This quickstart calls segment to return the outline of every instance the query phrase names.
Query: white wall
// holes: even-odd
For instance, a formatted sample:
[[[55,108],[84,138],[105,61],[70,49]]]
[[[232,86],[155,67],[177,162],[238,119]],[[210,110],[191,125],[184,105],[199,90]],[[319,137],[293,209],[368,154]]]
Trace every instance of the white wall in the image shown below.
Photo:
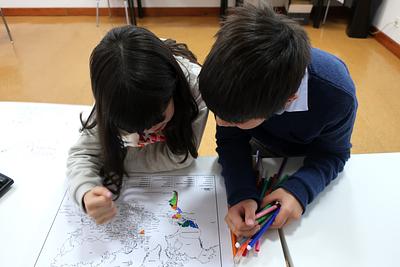
[[[30,8],[35,7],[96,7],[96,0],[0,0],[0,7],[28,7]],[[220,0],[142,0],[142,5],[146,7],[220,7]],[[111,6],[123,6],[123,0],[110,0]],[[100,6],[107,7],[107,0],[100,0]],[[228,0],[230,6],[234,4],[234,0]],[[134,0],[136,5],[136,0]]]
[[[399,44],[400,44],[400,28],[396,28],[392,25],[387,26],[383,29],[384,26],[388,23],[392,22],[397,18],[395,17],[400,18],[400,1],[398,0],[383,0],[383,1],[380,7],[377,12],[374,20],[373,25],[377,27],[378,29],[383,30],[384,33]]]

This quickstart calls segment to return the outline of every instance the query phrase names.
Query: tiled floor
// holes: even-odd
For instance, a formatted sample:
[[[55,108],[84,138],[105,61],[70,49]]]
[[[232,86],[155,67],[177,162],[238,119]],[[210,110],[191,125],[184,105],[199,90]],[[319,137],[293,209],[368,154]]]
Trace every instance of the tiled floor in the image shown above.
[[[100,28],[95,27],[95,17],[7,17],[15,41],[14,46],[9,43],[4,27],[0,24],[0,101],[22,101],[79,104],[92,104],[92,100],[88,70],[88,59],[92,49],[107,31],[112,27],[124,24],[123,17],[101,17]],[[305,26],[314,46],[335,54],[346,62],[356,84],[359,103],[359,109],[353,136],[353,153],[362,153],[400,151],[400,60],[373,39],[350,39],[345,34],[345,24],[341,21],[330,20],[322,29],[315,29],[310,26]],[[215,17],[150,17],[139,20],[139,25],[148,28],[160,37],[169,37],[188,44],[202,63],[213,42],[213,37],[219,27],[219,20]],[[215,124],[212,116],[210,116],[204,137],[200,149],[200,155],[215,155]]]

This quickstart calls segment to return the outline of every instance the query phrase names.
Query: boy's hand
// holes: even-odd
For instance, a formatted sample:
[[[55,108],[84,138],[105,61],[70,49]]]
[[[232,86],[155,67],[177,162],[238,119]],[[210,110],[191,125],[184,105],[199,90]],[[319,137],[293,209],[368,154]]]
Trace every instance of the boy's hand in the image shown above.
[[[111,220],[116,214],[117,210],[114,202],[112,199],[112,193],[105,187],[97,186],[90,190],[91,191],[86,192],[83,198],[83,203],[85,207],[87,214],[95,220],[96,224],[103,224]]]
[[[270,228],[280,228],[291,221],[294,220],[300,219],[301,215],[302,215],[303,209],[301,205],[293,195],[282,188],[278,188],[278,189],[274,191],[270,194],[265,197],[262,202],[262,207],[272,202],[279,201],[281,206],[280,210],[274,222]]]
[[[257,232],[261,228],[255,220],[255,213],[257,209],[257,202],[251,199],[247,199],[240,202],[229,208],[228,213],[225,218],[225,220],[232,232],[239,238],[244,236],[247,237],[251,236]]]

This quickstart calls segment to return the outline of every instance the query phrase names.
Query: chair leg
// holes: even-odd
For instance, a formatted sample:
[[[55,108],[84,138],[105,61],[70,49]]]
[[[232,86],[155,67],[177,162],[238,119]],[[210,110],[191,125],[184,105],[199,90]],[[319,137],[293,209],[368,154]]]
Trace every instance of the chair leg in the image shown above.
[[[143,18],[143,11],[142,4],[141,0],[137,0],[138,8],[138,16],[139,18]]]
[[[127,0],[124,0],[124,4],[125,12],[126,21],[127,25],[130,25],[128,11],[128,5]]]
[[[99,0],[96,0],[96,26],[99,27]]]
[[[6,30],[7,32],[11,43],[13,43],[13,39],[9,28],[5,18],[1,9],[0,7],[0,11],[2,18],[2,19],[6,28]]]
[[[109,17],[113,16],[112,15],[111,12],[110,4],[110,0],[107,0],[108,7]]]
[[[223,18],[226,14],[227,4],[227,0],[221,0],[220,3],[220,17]]]
[[[134,0],[128,0],[128,7],[130,15],[130,23],[133,25],[137,25],[135,11],[135,7]]]
[[[325,24],[327,17],[328,12],[331,0],[328,0],[327,3],[327,5],[323,21],[322,23]]]

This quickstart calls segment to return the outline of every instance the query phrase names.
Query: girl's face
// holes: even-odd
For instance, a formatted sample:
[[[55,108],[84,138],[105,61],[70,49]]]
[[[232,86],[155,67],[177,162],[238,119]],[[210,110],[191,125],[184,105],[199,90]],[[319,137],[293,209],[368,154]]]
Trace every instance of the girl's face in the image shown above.
[[[172,118],[174,114],[174,102],[172,98],[163,114],[165,119],[161,122],[153,126],[149,129],[145,129],[149,132],[157,132],[163,130],[167,124]]]

